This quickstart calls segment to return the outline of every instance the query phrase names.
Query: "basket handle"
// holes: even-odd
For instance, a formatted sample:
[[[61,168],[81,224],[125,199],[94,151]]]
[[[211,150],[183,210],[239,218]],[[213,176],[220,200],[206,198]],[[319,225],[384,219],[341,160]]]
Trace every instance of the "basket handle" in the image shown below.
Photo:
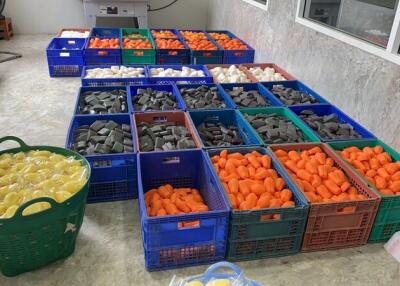
[[[28,207],[36,203],[42,202],[46,202],[50,204],[51,208],[56,207],[57,202],[53,199],[48,197],[39,197],[41,198],[36,198],[25,203],[20,206],[17,210],[14,216],[14,217],[19,218],[23,217],[22,212]]]
[[[28,150],[29,148],[29,146],[21,139],[17,137],[13,136],[7,136],[0,138],[0,145],[2,142],[9,141],[13,141],[17,142],[20,146],[21,149],[24,150]]]
[[[239,276],[242,275],[242,270],[235,264],[224,261],[214,264],[208,268],[204,274],[205,281],[209,281],[210,280],[214,277],[214,273],[223,268],[231,270]]]

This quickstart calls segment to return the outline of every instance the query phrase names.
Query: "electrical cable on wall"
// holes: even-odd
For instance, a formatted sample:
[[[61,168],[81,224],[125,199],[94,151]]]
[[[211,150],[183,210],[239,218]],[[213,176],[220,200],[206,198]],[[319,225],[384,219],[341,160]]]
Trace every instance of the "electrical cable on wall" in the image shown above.
[[[177,2],[179,1],[177,0],[175,0],[170,3],[164,6],[157,8],[152,9],[150,5],[146,5],[148,6],[148,12],[150,12],[162,10],[167,8],[171,6]]]

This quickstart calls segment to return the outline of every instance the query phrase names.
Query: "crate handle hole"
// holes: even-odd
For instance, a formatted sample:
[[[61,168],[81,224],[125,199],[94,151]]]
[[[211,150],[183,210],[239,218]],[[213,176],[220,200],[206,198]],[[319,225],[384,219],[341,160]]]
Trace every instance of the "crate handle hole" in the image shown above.
[[[203,53],[203,57],[212,57],[213,54],[209,52],[205,52],[207,53]]]
[[[264,214],[266,215],[261,215],[260,217],[260,221],[264,222],[265,221],[274,221],[281,220],[282,218],[281,214]]]
[[[107,56],[108,55],[108,51],[99,51],[98,54],[100,56]]]
[[[142,51],[134,51],[133,54],[135,56],[143,56],[144,54],[144,52]]]
[[[69,40],[68,43],[69,45],[73,45],[76,44],[76,41],[72,40]]]
[[[236,52],[235,54],[234,52],[234,56],[238,57],[242,57],[243,55],[244,54],[240,52]]]
[[[166,116],[160,116],[158,117],[153,117],[153,121],[156,122],[166,122],[167,120]]]
[[[70,57],[70,53],[68,52],[60,52],[60,57]]]
[[[170,56],[175,56],[179,53],[176,51],[169,51],[168,54]]]
[[[97,161],[93,162],[93,163],[92,167],[95,168],[111,167],[112,165],[112,161],[108,160],[104,160],[100,161]]]
[[[212,116],[207,116],[205,119],[205,121],[219,121],[219,116],[215,115],[210,115]]]
[[[162,160],[163,164],[176,164],[180,163],[180,158],[178,157],[167,157]]]
[[[194,221],[182,222],[178,222],[178,229],[185,229],[200,228],[200,221],[198,220]]]
[[[351,214],[356,212],[356,206],[347,206],[349,207],[345,207],[339,208],[337,209],[337,213],[344,214]]]

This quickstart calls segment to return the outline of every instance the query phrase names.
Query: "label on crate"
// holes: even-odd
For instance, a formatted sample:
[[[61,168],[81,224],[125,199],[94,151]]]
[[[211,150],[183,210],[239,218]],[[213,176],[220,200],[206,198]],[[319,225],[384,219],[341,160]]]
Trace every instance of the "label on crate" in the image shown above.
[[[392,237],[384,246],[384,247],[389,254],[391,254],[400,264],[400,232],[396,232]]]

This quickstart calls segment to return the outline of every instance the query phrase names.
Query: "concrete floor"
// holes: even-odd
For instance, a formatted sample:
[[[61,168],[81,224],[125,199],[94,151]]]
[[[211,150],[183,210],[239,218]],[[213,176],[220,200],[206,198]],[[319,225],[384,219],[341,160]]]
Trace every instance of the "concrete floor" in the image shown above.
[[[183,277],[203,273],[207,266],[151,273],[145,270],[138,215],[137,201],[120,202],[88,205],[84,222],[78,239],[75,253],[66,260],[57,262],[47,267],[11,279],[0,275],[0,286],[22,286],[33,285],[37,286],[86,285],[96,286],[155,285],[168,285],[174,274]],[[0,64],[0,137],[7,135],[18,136],[30,144],[63,146],[80,82],[79,78],[59,78],[53,79],[48,76],[45,49],[51,37],[46,35],[37,36],[16,36],[10,42],[0,41],[0,49],[23,53],[23,59]],[[335,251],[300,254],[294,256],[239,263],[247,277],[257,280],[264,285],[284,286],[343,285],[365,286],[369,285],[400,286],[400,265],[383,250],[382,243],[355,248]]]

